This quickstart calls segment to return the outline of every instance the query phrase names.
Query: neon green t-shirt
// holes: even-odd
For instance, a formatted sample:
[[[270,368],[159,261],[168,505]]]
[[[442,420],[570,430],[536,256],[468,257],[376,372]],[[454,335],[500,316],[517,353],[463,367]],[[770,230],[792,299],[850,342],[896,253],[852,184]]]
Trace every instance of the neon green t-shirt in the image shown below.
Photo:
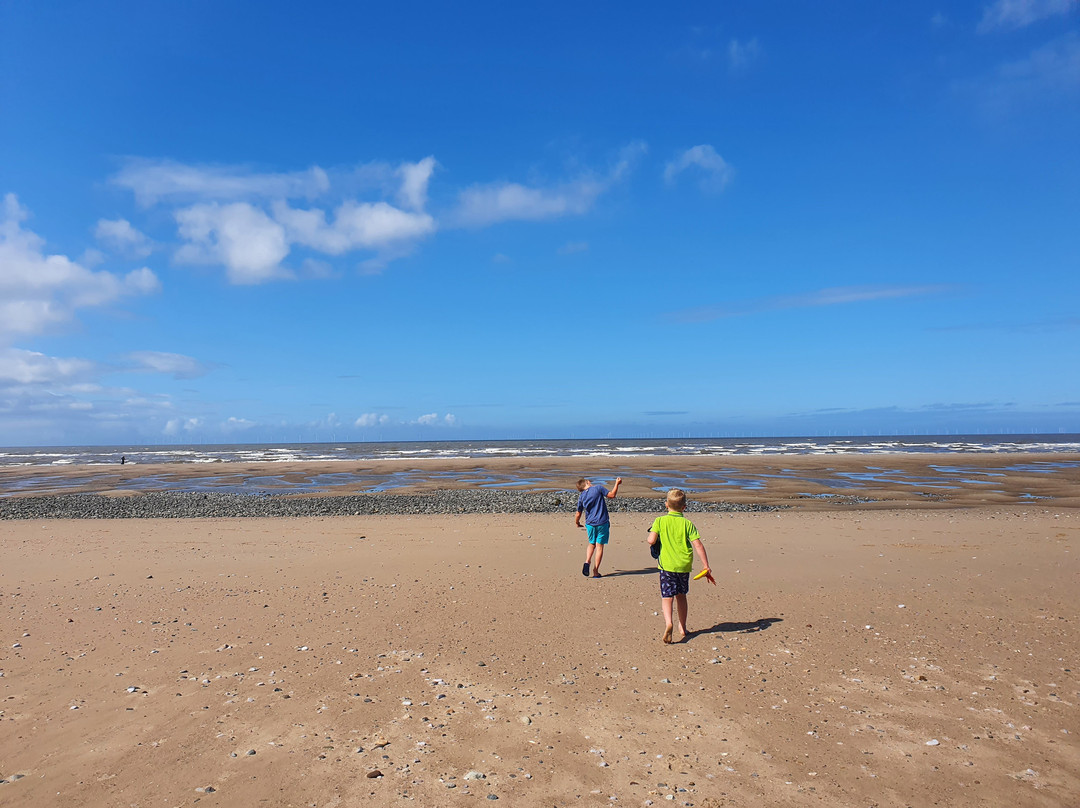
[[[669,510],[668,515],[657,517],[649,530],[660,535],[661,549],[657,568],[671,572],[691,572],[693,564],[693,553],[691,542],[701,539],[696,526],[681,513]]]

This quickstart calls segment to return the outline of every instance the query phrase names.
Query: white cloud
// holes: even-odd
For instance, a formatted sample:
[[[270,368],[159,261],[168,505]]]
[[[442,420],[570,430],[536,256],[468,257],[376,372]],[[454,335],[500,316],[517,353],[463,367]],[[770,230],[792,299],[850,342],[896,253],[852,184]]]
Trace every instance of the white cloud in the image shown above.
[[[467,226],[481,227],[509,220],[538,220],[558,217],[568,214],[580,214],[587,211],[604,188],[596,181],[582,180],[553,189],[530,188],[516,183],[504,183],[470,187],[460,193],[456,220]]]
[[[0,304],[0,339],[16,334],[33,334],[45,331],[50,327],[64,322],[70,319],[70,313],[57,307],[53,302],[45,300],[2,300]]]
[[[224,432],[239,431],[249,429],[257,425],[256,423],[247,419],[239,417],[230,417],[221,425]]]
[[[45,252],[45,241],[39,236],[21,225],[29,216],[14,194],[7,194],[0,209],[0,344],[17,335],[37,334],[73,320],[77,309],[107,305],[125,296],[152,293],[159,290],[160,284],[153,272],[145,267],[121,276],[105,271],[93,271],[62,255],[50,255]]]
[[[674,183],[680,174],[689,169],[695,169],[701,176],[699,183],[703,190],[712,191],[721,191],[731,180],[735,171],[716,151],[712,145],[702,144],[686,150],[667,163],[664,173],[665,180],[670,184]]]
[[[171,204],[181,243],[173,258],[178,262],[223,266],[232,284],[256,284],[298,276],[284,263],[296,247],[335,257],[368,250],[356,268],[363,273],[377,273],[393,260],[412,253],[418,243],[438,230],[437,218],[426,211],[430,183],[439,164],[432,155],[413,162],[367,164],[331,172],[317,166],[298,172],[258,173],[245,166],[188,165],[168,160],[129,159],[110,182],[133,192],[140,204]],[[540,220],[586,213],[599,197],[630,173],[647,147],[635,141],[622,149],[606,172],[588,172],[548,186],[531,186],[516,182],[480,184],[464,189],[446,219],[456,225],[479,227],[510,220]],[[151,250],[154,243],[125,219],[99,221],[97,231],[100,241],[129,254]],[[356,192],[373,189],[382,199],[346,198],[333,206],[297,203],[297,199]],[[335,269],[315,257],[300,255],[300,277],[328,277]]]
[[[616,161],[609,172],[607,179],[609,185],[622,181],[632,172],[648,150],[647,144],[643,141],[633,141],[620,150]]]
[[[390,419],[389,415],[374,413],[364,413],[356,419],[354,426],[364,428],[383,425],[389,423]]]
[[[173,407],[167,397],[139,396],[129,389],[103,387],[96,379],[116,369],[82,358],[49,356],[38,352],[14,348],[0,348],[0,430],[8,441],[25,441],[30,437],[39,444],[88,442],[88,438],[105,443],[125,438],[131,428],[138,429],[160,421],[161,415]]]
[[[415,420],[422,427],[436,427],[442,425],[449,427],[453,427],[458,422],[458,418],[455,414],[448,413],[441,418],[438,417],[438,413],[430,413],[421,416]]]
[[[336,255],[362,248],[377,249],[397,243],[414,241],[435,231],[435,220],[426,213],[404,211],[385,202],[365,203],[347,201],[337,208],[333,224],[328,223],[325,211],[319,209],[303,210],[292,208],[284,203],[274,204],[274,216],[284,227],[289,241],[332,255]]]
[[[1034,50],[1025,58],[1001,65],[993,75],[980,79],[958,83],[954,86],[959,92],[969,95],[991,116],[1004,116],[1033,104],[1061,105],[1063,97],[1080,93],[1080,37],[1073,31]]]
[[[124,370],[122,366],[100,364],[88,359],[73,357],[53,357],[34,351],[0,347],[0,432],[9,443],[31,439],[37,444],[107,443],[128,442],[137,434],[145,441],[160,433],[192,428],[199,420],[173,417],[174,406],[169,396],[138,392],[130,388],[104,386],[98,380],[108,374]]]
[[[155,293],[161,289],[161,285],[156,275],[149,269],[145,267],[139,269],[133,270],[124,276],[124,284],[126,288],[132,292],[147,294]]]
[[[341,426],[341,421],[335,412],[331,412],[324,417],[309,423],[310,428],[311,427],[322,429],[335,429]]]
[[[134,396],[128,398],[123,402],[126,406],[160,410],[171,410],[173,407],[173,403],[164,397],[144,396]]]
[[[984,15],[977,27],[977,32],[981,34],[1000,29],[1013,29],[1022,28],[1044,19],[1069,13],[1079,0],[997,0],[984,10]]]
[[[99,368],[95,363],[85,359],[51,357],[41,353],[15,348],[0,349],[0,385],[10,384],[27,385],[47,385],[59,383],[67,385],[77,381],[89,379],[98,373]]]
[[[430,413],[421,416],[416,419],[415,423],[424,426],[435,426],[440,425],[452,426],[457,423],[457,418],[454,414],[447,413],[441,419],[438,413]]]
[[[1023,88],[1036,91],[1041,89],[1056,90],[1068,90],[1080,87],[1080,38],[1075,33],[1071,33],[1032,51],[1027,58],[1003,65],[998,71],[1001,82],[1015,90]]]
[[[131,190],[141,204],[171,203],[181,205],[174,213],[182,243],[175,255],[177,262],[222,265],[233,284],[254,284],[295,277],[282,263],[295,245],[335,256],[362,249],[379,253],[368,261],[377,271],[391,259],[408,253],[416,242],[436,230],[435,218],[425,212],[429,181],[438,163],[430,156],[414,163],[406,162],[395,168],[381,162],[334,173],[336,184],[356,190],[362,187],[397,197],[401,208],[383,200],[369,201],[346,199],[331,212],[321,207],[295,207],[287,200],[320,196],[334,191],[330,173],[317,166],[300,173],[256,173],[245,167],[187,165],[170,161],[130,160],[110,181]],[[103,242],[128,250],[147,250],[153,245],[126,220],[99,222],[98,233]],[[326,264],[305,270],[305,276],[328,276]]]
[[[760,46],[756,37],[741,43],[736,39],[731,39],[728,46],[728,63],[732,71],[742,71],[751,65],[760,56]]]
[[[316,165],[304,171],[284,172],[259,172],[242,165],[193,165],[165,159],[129,158],[109,180],[111,184],[130,190],[142,206],[166,203],[180,206],[200,202],[259,201],[289,199],[313,199],[330,194],[348,196],[372,190],[388,196],[394,195],[402,206],[421,211],[425,205],[429,180],[438,164],[432,155],[415,162],[404,162],[394,166],[382,160],[329,170]]]
[[[506,182],[474,185],[460,192],[457,207],[450,219],[458,225],[470,227],[482,227],[505,221],[517,220],[534,221],[570,215],[580,215],[590,210],[597,198],[626,177],[646,150],[645,143],[635,142],[622,149],[616,162],[606,174],[598,176],[588,174],[547,188],[531,187],[514,182]]]
[[[402,178],[402,185],[398,194],[399,203],[404,207],[421,212],[426,205],[428,184],[437,164],[434,157],[430,156],[416,163],[405,163],[400,166],[399,173]]]
[[[137,351],[129,354],[128,358],[141,369],[170,375],[176,379],[193,379],[207,374],[211,368],[196,359],[181,354],[152,351]]]
[[[122,218],[115,220],[99,220],[95,229],[95,237],[107,246],[124,255],[140,258],[148,256],[153,251],[153,245],[147,236],[132,226],[128,220]]]
[[[200,418],[193,417],[191,418],[175,418],[167,421],[162,431],[166,435],[175,435],[184,432],[190,433],[199,429],[204,425]]]
[[[82,253],[77,260],[78,263],[85,267],[89,268],[101,265],[106,261],[106,255],[101,251],[92,247],[87,247]]]
[[[326,171],[316,166],[306,171],[282,173],[258,173],[242,166],[207,166],[189,165],[167,160],[153,160],[134,158],[127,161],[123,168],[110,179],[112,183],[132,191],[140,205],[151,205],[164,200],[180,201],[209,200],[225,201],[258,198],[312,198],[328,191],[331,184]]]
[[[255,284],[291,276],[279,264],[290,252],[283,226],[249,203],[238,202],[233,204],[202,203],[177,211],[175,215],[181,237],[189,241],[176,252],[177,261],[192,263],[219,263],[225,266],[229,280],[235,284]]]
[[[312,258],[307,258],[302,262],[300,271],[303,277],[317,279],[325,279],[337,277],[338,273],[335,271],[334,267],[327,262]]]

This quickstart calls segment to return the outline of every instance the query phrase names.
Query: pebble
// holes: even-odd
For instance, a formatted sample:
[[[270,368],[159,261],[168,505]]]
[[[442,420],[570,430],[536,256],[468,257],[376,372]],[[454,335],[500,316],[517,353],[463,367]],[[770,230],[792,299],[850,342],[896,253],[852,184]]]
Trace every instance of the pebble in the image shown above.
[[[525,513],[552,513],[573,511],[576,500],[558,492],[467,490],[442,490],[416,495],[362,494],[339,496],[299,497],[282,495],[168,491],[144,493],[138,496],[118,498],[94,494],[65,494],[6,498],[0,505],[0,519],[40,519],[183,518],[345,516],[374,514]],[[694,512],[764,512],[782,510],[776,506],[753,504],[695,502]],[[656,498],[619,497],[607,506],[613,511],[635,513],[656,513]]]
[[[481,780],[486,779],[486,775],[481,772],[475,770],[471,770],[463,776],[463,780]]]
[[[373,779],[380,778],[384,776],[380,770],[376,769],[371,771],[367,773],[366,777],[369,779]]]
[[[925,745],[930,746],[936,746],[940,744],[940,742],[936,739],[931,739],[925,743]]]

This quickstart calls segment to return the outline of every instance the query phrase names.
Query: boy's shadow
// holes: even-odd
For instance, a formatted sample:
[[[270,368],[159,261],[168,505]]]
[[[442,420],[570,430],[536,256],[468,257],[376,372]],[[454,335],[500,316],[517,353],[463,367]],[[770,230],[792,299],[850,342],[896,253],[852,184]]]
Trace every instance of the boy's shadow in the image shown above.
[[[604,573],[603,577],[610,578],[623,576],[636,575],[656,574],[660,571],[656,567],[647,568],[634,570],[619,570],[609,573]]]
[[[774,618],[761,618],[755,621],[747,622],[725,622],[719,623],[710,628],[706,628],[691,632],[693,634],[732,633],[753,633],[766,630],[774,623],[782,622],[782,618]]]

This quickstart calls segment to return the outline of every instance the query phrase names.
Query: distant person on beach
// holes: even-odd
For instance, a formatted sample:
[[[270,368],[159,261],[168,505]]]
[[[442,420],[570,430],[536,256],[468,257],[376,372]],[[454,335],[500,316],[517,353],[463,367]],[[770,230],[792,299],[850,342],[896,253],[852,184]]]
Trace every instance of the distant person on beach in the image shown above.
[[[711,573],[705,548],[695,525],[683,515],[687,504],[685,491],[676,488],[670,490],[666,497],[667,514],[656,518],[650,528],[647,540],[656,558],[656,544],[659,543],[658,566],[660,573],[660,585],[665,629],[662,640],[665,644],[673,642],[673,611],[677,611],[680,639],[685,641],[687,634],[686,624],[688,608],[687,598],[694,553],[698,555],[709,582],[715,586],[716,582]]]
[[[587,478],[579,478],[576,489],[580,491],[575,518],[575,525],[580,529],[582,515],[585,515],[586,522],[585,527],[588,541],[586,555],[582,570],[584,576],[589,577],[591,565],[595,557],[595,563],[592,567],[592,578],[601,578],[600,566],[604,550],[609,538],[610,524],[607,501],[616,497],[622,479],[618,476],[610,492],[601,485],[595,485]]]
[[[123,465],[126,463],[126,456],[123,456],[122,454],[120,461],[122,466]]]

